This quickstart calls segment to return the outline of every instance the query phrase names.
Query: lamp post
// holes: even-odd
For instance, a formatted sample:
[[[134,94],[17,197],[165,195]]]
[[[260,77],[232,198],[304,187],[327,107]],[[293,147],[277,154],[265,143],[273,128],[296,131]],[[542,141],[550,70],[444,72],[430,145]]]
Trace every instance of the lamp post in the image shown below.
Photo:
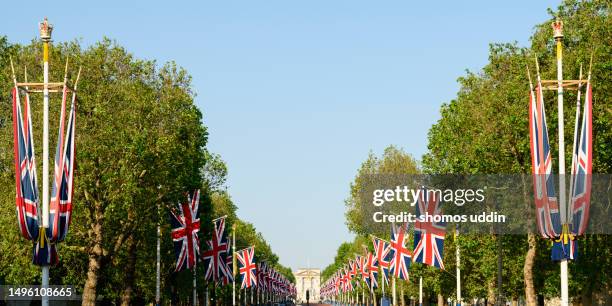
[[[42,197],[43,201],[42,212],[42,225],[43,229],[40,234],[46,235],[46,230],[49,226],[49,44],[50,44],[53,27],[50,23],[49,25],[47,18],[45,18],[42,23],[39,24],[40,36],[43,43],[43,158],[42,162],[43,168],[42,177],[43,181],[42,186],[43,191]],[[49,265],[42,265],[42,285],[44,289],[49,286]],[[49,300],[47,295],[43,295],[42,300],[42,306],[49,306]]]
[[[563,94],[563,80],[562,57],[563,23],[558,17],[552,24],[553,34],[556,44],[557,74],[557,80],[558,84],[557,88],[558,106],[558,134],[559,148],[558,152],[559,166],[559,200],[560,216],[562,223],[562,236],[568,233],[567,214],[567,207],[565,187],[565,153],[564,130]],[[568,286],[568,260],[564,257],[560,262],[561,292],[561,305],[566,306],[569,304]]]

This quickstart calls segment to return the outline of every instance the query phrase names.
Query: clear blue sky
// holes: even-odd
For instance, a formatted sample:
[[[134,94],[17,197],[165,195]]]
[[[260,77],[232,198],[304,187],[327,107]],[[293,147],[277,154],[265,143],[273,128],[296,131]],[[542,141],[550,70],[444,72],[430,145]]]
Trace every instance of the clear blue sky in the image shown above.
[[[74,1],[64,4],[34,4],[26,7],[15,1],[4,3],[0,27],[0,35],[7,35],[12,42],[27,42],[37,35],[37,23],[46,15],[55,26],[54,39],[60,41],[81,38],[84,44],[90,44],[106,36],[112,38],[139,57],[164,61],[175,60],[192,74],[198,105],[204,113],[204,122],[210,133],[209,150],[221,154],[229,167],[229,189],[242,218],[253,223],[269,242],[283,264],[295,268],[307,266],[323,268],[332,261],[339,243],[353,238],[344,225],[344,200],[348,194],[349,184],[370,150],[378,154],[389,144],[399,145],[418,158],[426,151],[428,129],[439,117],[439,106],[454,97],[458,88],[455,80],[468,69],[477,71],[488,61],[488,43],[517,41],[526,46],[535,24],[547,20],[547,8],[557,6],[559,1],[452,1],[270,0],[240,1],[124,1]]]

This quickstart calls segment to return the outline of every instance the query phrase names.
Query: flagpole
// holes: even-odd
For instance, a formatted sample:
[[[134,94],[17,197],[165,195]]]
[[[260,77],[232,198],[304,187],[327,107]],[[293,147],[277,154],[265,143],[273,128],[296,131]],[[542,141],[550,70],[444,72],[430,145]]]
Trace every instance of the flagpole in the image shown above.
[[[196,270],[196,265],[194,265],[193,274],[193,305],[195,305],[197,306],[197,293],[196,288],[197,290]]]
[[[562,225],[562,231],[561,238],[563,239],[566,234],[568,229],[567,220],[567,208],[565,186],[565,153],[564,130],[563,94],[563,83],[562,56],[563,23],[558,17],[552,24],[553,30],[553,36],[556,42],[557,75],[558,87],[557,85],[558,108],[558,134],[559,148],[558,152],[559,166],[559,202],[560,214]],[[560,262],[561,294],[561,305],[566,306],[569,304],[568,285],[568,260],[564,257]]]
[[[51,40],[52,27],[45,18],[43,22],[39,25],[41,38],[43,45],[43,161],[42,159],[43,167],[42,177],[43,181],[43,191],[42,224],[43,229],[39,235],[46,235],[46,230],[49,225],[49,122],[49,44]],[[49,265],[42,265],[42,284],[43,288],[47,288],[49,285]],[[42,300],[42,306],[49,306],[49,300],[47,295],[43,295]]]
[[[235,284],[236,272],[235,274],[236,267],[234,263],[232,273],[233,273],[232,284],[232,305],[235,306],[236,304],[236,282]],[[232,251],[233,257],[232,255],[232,259],[233,261],[236,255],[235,234],[236,226],[235,222],[232,226]]]
[[[455,230],[455,235],[456,257],[456,282],[457,306],[461,306],[462,301],[461,290],[461,281],[460,260],[460,252],[458,242],[459,231],[458,230],[458,225],[457,223]]]
[[[385,298],[385,281],[384,268],[383,268],[381,263],[379,263],[380,267],[381,275],[382,291],[381,304],[382,305]]]
[[[397,305],[396,288],[396,278],[397,277],[393,276],[392,281],[392,297],[393,305],[395,306]],[[396,269],[398,269],[398,263],[396,263]]]
[[[422,306],[423,304],[422,298],[423,290],[423,285],[422,280],[423,282],[422,275],[419,279],[419,306]]]

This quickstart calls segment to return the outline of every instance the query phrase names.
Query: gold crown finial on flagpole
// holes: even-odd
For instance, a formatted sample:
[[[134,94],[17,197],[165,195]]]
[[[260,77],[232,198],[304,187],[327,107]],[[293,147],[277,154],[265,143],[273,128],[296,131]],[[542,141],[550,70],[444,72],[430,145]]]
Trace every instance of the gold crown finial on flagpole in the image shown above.
[[[45,16],[43,22],[39,23],[40,36],[42,41],[49,42],[51,39],[52,32],[53,28],[53,25],[49,24],[48,20]]]
[[[563,23],[559,17],[557,17],[555,21],[552,24],[553,32],[553,36],[555,39],[559,39],[563,38]]]

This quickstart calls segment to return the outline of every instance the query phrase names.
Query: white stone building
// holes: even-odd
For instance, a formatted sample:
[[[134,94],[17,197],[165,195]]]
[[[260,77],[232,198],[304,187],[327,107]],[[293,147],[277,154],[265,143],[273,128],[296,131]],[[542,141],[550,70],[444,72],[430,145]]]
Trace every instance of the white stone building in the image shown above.
[[[310,302],[312,303],[320,300],[320,281],[321,269],[311,269],[303,268],[298,270],[294,274],[296,281],[297,303],[306,302],[306,292],[309,291]]]

